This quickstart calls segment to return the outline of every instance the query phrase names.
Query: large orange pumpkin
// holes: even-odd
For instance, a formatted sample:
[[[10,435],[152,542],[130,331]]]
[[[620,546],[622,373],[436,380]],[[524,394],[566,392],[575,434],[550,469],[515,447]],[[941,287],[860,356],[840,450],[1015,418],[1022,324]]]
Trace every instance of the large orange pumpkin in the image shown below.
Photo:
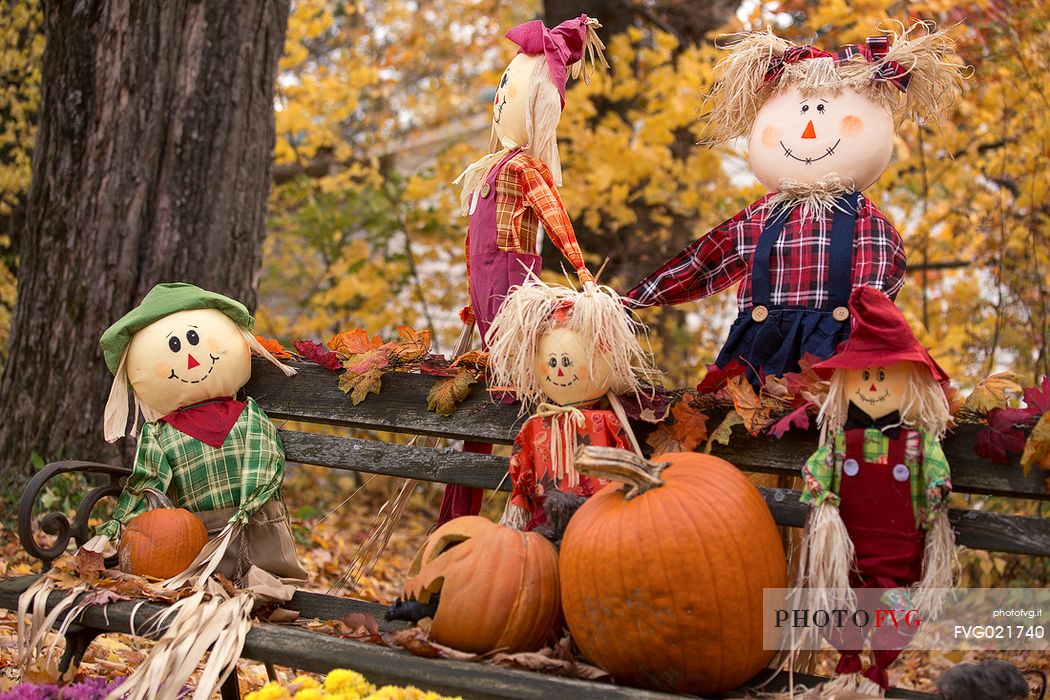
[[[756,675],[770,660],[773,652],[763,651],[762,616],[763,588],[786,588],[787,572],[780,536],[762,496],[743,474],[723,459],[695,453],[674,453],[655,458],[655,465],[621,449],[582,448],[575,465],[580,471],[615,481],[584,503],[571,520],[561,545],[560,562],[563,607],[570,633],[586,657],[624,683],[666,691],[704,695],[734,689]]]
[[[119,565],[121,570],[132,574],[164,579],[173,577],[187,569],[208,541],[207,529],[200,519],[190,511],[174,507],[164,494],[154,489],[144,488],[150,510],[133,518],[127,525],[119,543]]]
[[[558,555],[553,545],[538,533],[523,532],[500,526],[480,516],[464,516],[450,521],[431,534],[412,562],[404,589],[404,598],[426,604],[435,593],[441,593],[430,631],[430,638],[436,642],[464,651],[480,653],[503,649],[513,652],[537,650],[555,639],[562,626],[558,580]]]

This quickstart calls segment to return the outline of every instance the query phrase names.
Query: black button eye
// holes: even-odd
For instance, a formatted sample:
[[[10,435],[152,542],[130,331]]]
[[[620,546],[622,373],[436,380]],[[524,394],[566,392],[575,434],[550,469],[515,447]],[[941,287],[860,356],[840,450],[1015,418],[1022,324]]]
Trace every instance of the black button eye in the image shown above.
[[[805,113],[809,111],[809,106],[807,105],[803,105],[801,109],[802,112]]]
[[[181,349],[181,343],[178,337],[171,337],[168,342],[168,346],[173,353],[178,353]]]
[[[551,358],[550,356],[548,363],[551,368],[553,368],[557,367],[557,358],[552,356]]]
[[[565,367],[569,367],[571,363],[569,357],[567,356],[563,356],[562,359],[562,366]]]
[[[819,104],[818,106],[817,104],[817,111],[822,114],[825,112],[825,107],[823,104]]]
[[[879,382],[881,382],[885,380],[885,372],[880,370],[877,374],[877,378]]]
[[[190,345],[196,346],[199,342],[199,336],[197,332],[193,330],[189,330],[186,335],[186,338]]]
[[[870,378],[870,373],[868,370],[864,370],[862,375],[864,381],[868,381]]]

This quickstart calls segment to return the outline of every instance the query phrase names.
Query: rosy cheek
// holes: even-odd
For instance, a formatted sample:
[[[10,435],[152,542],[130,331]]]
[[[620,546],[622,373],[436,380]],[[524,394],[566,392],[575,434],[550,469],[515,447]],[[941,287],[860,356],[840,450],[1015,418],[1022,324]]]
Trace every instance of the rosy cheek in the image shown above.
[[[843,117],[840,123],[840,132],[843,137],[854,137],[858,135],[863,131],[864,125],[862,120],[858,117],[854,115],[848,115]]]
[[[153,375],[158,379],[163,379],[169,377],[171,371],[171,367],[164,363],[157,363],[154,368]]]
[[[783,131],[780,127],[774,126],[768,126],[763,128],[761,134],[761,142],[764,147],[770,149],[777,147],[782,139]]]
[[[214,354],[218,354],[221,349],[220,342],[215,338],[209,338],[204,343],[206,348]]]
[[[575,374],[581,379],[585,380],[589,378],[589,370],[585,367],[582,366],[575,370]]]

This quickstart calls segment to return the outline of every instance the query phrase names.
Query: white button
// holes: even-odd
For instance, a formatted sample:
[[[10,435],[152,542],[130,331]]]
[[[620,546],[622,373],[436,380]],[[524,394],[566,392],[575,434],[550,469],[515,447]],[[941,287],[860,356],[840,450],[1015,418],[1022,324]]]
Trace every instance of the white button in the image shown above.
[[[892,473],[895,480],[902,482],[908,480],[910,473],[909,468],[903,464],[897,464],[893,469]]]
[[[844,461],[843,466],[843,472],[848,476],[855,476],[859,471],[859,462],[855,459],[849,458]]]

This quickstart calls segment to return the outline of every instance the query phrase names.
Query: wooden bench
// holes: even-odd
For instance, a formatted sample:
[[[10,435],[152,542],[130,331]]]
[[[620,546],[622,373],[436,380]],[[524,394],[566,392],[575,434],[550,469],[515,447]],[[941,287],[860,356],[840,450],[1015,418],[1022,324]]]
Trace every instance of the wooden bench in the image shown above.
[[[289,380],[265,362],[255,361],[252,380],[246,388],[278,425],[290,421],[510,445],[520,423],[516,406],[492,404],[485,392],[477,388],[453,416],[443,417],[426,411],[426,396],[435,379],[418,374],[386,374],[381,392],[355,407],[338,388],[337,374],[308,363],[298,363],[299,375]],[[660,698],[666,694],[456,661],[424,659],[384,647],[316,634],[299,627],[259,622],[249,631],[243,657],[323,673],[337,667],[352,667],[376,683],[412,684],[443,693],[475,698]],[[280,430],[288,461],[352,471],[470,486],[505,489],[506,457],[461,452],[455,449],[396,444],[309,432]],[[130,469],[79,462],[59,462],[42,469],[27,485],[19,505],[19,534],[26,549],[46,565],[66,551],[71,538],[80,544],[90,536],[86,521],[99,499],[119,493],[120,481]],[[977,457],[973,450],[979,427],[965,424],[945,441],[956,492],[1044,500],[1050,498],[1040,473],[1024,475],[1018,463],[999,466]],[[976,510],[954,510],[950,513],[960,546],[1050,557],[1050,519],[1006,515]],[[769,436],[752,438],[737,427],[728,446],[718,446],[713,452],[749,472],[794,475],[816,444],[816,433],[789,432],[781,441]],[[39,519],[38,528],[58,538],[51,547],[41,547],[33,537],[32,508],[45,484],[56,475],[72,471],[103,474],[109,481],[89,491],[71,523],[64,514],[50,513]],[[132,632],[132,602],[122,602],[84,612],[69,633],[63,667],[77,662],[92,638],[103,632]],[[299,591],[287,606],[305,618],[337,619],[353,611],[373,615],[383,630],[402,629],[403,623],[385,621],[381,604]],[[796,490],[761,488],[776,523],[801,528],[807,513]],[[31,575],[0,582],[0,606],[14,609],[19,594],[36,579]],[[237,698],[236,679],[223,686],[224,700]],[[135,615],[145,621],[158,606],[145,603]],[[888,697],[919,698],[925,694],[895,689]],[[818,680],[796,674],[796,682]]]

